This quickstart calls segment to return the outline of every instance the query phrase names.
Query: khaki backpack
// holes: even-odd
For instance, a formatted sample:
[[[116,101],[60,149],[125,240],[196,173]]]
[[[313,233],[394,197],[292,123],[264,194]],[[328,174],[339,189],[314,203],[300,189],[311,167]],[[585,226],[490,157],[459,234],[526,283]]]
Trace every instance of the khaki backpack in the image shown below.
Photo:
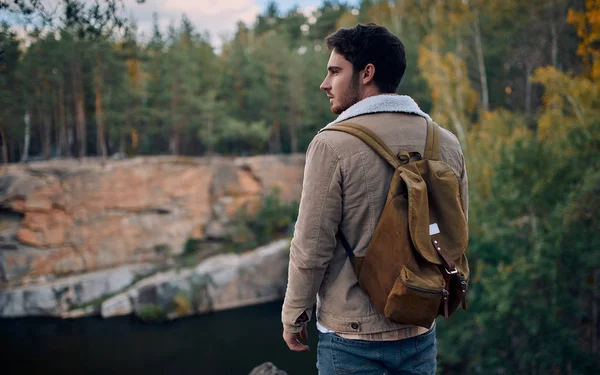
[[[377,310],[393,322],[420,326],[429,328],[438,315],[449,317],[461,303],[466,310],[466,298],[469,269],[465,252],[468,242],[468,227],[461,200],[459,180],[449,165],[440,160],[439,126],[428,120],[426,145],[423,157],[417,153],[403,151],[395,155],[387,145],[369,129],[361,125],[345,122],[329,126],[322,130],[345,132],[357,137],[367,144],[393,167],[395,172],[390,183],[386,203],[364,257],[356,257],[340,230],[338,234],[349,256],[361,287],[369,297]]]

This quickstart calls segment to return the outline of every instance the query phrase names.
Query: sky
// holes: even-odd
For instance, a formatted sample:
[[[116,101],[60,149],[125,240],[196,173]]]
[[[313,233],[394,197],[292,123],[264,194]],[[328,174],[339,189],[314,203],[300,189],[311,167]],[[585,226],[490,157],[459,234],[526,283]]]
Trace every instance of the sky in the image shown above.
[[[134,0],[124,0],[130,16],[137,20],[140,30],[151,30],[152,20],[152,13],[158,13],[160,27],[166,27],[170,24],[179,22],[182,14],[186,14],[198,30],[210,32],[212,42],[218,44],[222,36],[231,36],[235,29],[238,19],[248,24],[252,24],[258,15],[266,9],[270,0],[145,0],[145,4],[139,4]],[[279,11],[285,12],[297,5],[307,14],[317,9],[324,0],[278,0]]]
[[[136,0],[123,0],[127,15],[136,20],[139,30],[149,34],[152,28],[153,14],[157,12],[159,25],[165,30],[170,24],[178,25],[184,12],[199,32],[209,31],[213,45],[219,46],[223,37],[231,37],[239,20],[251,25],[258,14],[264,11],[270,0],[145,0],[145,4],[138,4]],[[281,11],[287,11],[297,5],[308,15],[319,6],[323,0],[278,0],[277,3]],[[47,9],[54,9],[62,0],[42,0]],[[10,17],[0,12],[0,21],[5,20],[13,21]],[[91,3],[95,0],[84,0]]]

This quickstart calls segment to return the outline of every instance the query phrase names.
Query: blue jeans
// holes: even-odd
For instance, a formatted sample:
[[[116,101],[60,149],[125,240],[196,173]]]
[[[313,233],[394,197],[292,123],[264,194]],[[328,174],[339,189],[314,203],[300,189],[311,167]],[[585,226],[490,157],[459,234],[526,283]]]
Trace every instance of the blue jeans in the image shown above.
[[[362,375],[434,375],[436,371],[436,330],[435,325],[431,330],[421,335],[406,339],[395,341],[366,341],[345,339],[333,333],[319,333],[319,339],[317,353],[317,366],[319,375],[345,375],[349,374]]]

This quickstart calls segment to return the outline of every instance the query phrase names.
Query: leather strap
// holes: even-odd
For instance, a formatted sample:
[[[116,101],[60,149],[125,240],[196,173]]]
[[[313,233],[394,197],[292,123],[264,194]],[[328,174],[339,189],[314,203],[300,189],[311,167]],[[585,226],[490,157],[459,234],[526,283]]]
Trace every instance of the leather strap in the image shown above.
[[[366,127],[359,125],[359,124],[343,122],[334,125],[330,125],[322,130],[341,131],[353,135],[360,139],[369,146],[395,169],[397,169],[401,164],[398,158],[390,148],[376,134]]]
[[[442,270],[441,270],[445,285],[444,289],[445,291],[443,300],[444,306],[444,313],[447,320],[448,316],[448,303],[449,291],[451,279],[454,277],[459,285],[460,290],[460,301],[463,310],[466,310],[467,285],[466,281],[459,275],[454,262],[450,258],[445,255],[445,251],[443,246],[439,239],[432,238],[431,240],[432,244],[440,257],[444,266]]]
[[[444,281],[443,297],[444,312],[444,316],[446,320],[449,318],[449,303],[450,291],[451,279],[452,275],[448,274],[447,273],[442,271],[442,273]]]
[[[466,310],[466,302],[467,288],[467,284],[465,280],[459,278],[461,291],[461,298],[460,296],[462,308],[464,310]]]
[[[434,238],[432,238],[431,241],[436,251],[440,257],[443,263],[447,273],[451,275],[457,273],[456,269],[455,264],[450,257],[449,257],[445,254],[445,250],[442,243],[441,243],[440,239]]]
[[[439,125],[438,125],[430,120],[426,120],[427,122],[427,134],[424,159],[431,160],[439,160],[440,156],[439,131]]]

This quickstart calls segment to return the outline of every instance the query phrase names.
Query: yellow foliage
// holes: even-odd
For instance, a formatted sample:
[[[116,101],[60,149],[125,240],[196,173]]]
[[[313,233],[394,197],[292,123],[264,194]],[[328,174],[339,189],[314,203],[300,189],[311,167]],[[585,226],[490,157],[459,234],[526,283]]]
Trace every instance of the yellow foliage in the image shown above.
[[[589,71],[588,76],[595,81],[600,79],[600,50],[597,46],[600,41],[600,0],[586,0],[586,7],[585,12],[581,12],[570,9],[567,18],[567,22],[575,26],[578,35],[581,39],[577,50],[577,54],[582,57],[584,63]]]
[[[466,132],[470,124],[470,119],[476,107],[478,96],[477,92],[472,88],[467,73],[467,69],[465,61],[450,51],[443,56],[431,48],[420,46],[419,51],[418,67],[432,91],[433,110],[434,118],[442,124],[451,124],[463,146],[466,147]],[[437,36],[433,35],[427,39],[431,44],[435,42]]]
[[[337,28],[346,28],[354,26],[357,24],[358,17],[357,16],[352,14],[350,11],[346,11],[337,21]]]
[[[490,166],[497,165],[501,149],[507,145],[515,142],[521,139],[525,139],[533,137],[533,133],[527,128],[524,118],[519,115],[503,109],[500,109],[481,113],[481,123],[474,125],[469,132],[467,141],[469,148],[466,154],[469,173],[469,183],[473,189],[477,191],[478,196],[483,199],[492,198],[492,189],[491,182],[495,172]]]
[[[186,295],[182,294],[177,294],[173,299],[173,301],[175,309],[177,316],[185,316],[190,315],[193,311],[192,304],[190,300]]]
[[[377,3],[370,7],[367,14],[367,18],[368,22],[372,22],[383,25],[386,25],[390,23],[392,13],[392,9],[387,1],[383,1],[378,3]]]
[[[540,139],[560,139],[568,130],[568,126],[579,125],[585,127],[593,120],[600,115],[600,82],[594,81],[585,77],[574,77],[549,66],[539,68],[535,70],[532,78],[533,82],[539,83],[544,86],[544,93],[543,97],[544,111],[541,115],[538,123],[539,135]],[[576,121],[568,120],[575,117]]]

